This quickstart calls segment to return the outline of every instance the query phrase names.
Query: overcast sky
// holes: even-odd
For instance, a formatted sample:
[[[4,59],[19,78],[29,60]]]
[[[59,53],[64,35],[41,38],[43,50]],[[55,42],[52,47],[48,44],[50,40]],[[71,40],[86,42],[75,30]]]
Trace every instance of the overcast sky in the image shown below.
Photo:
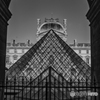
[[[9,8],[12,14],[12,16],[10,20],[9,21],[8,32],[7,41],[11,43],[14,38],[16,41],[17,42],[26,42],[28,39],[32,41],[30,42],[36,43],[36,39],[37,23],[37,18],[40,18],[43,23],[44,21],[44,19],[47,18],[59,18],[59,19],[62,24],[63,20],[63,19],[67,19],[67,27],[68,39],[68,43],[73,43],[73,40],[76,39],[77,39],[77,42],[90,42],[89,34],[90,36],[89,29],[89,23],[85,15],[88,11],[89,8],[88,7],[87,0],[11,0],[10,8]]]

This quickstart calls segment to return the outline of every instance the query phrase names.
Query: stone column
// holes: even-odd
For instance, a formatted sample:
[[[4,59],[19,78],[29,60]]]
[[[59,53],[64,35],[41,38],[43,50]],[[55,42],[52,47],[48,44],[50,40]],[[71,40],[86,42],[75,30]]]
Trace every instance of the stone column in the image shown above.
[[[0,84],[1,86],[4,85],[5,77],[5,64],[6,52],[6,48],[7,34],[7,27],[8,23],[7,23],[11,16],[11,14],[9,10],[8,9],[8,5],[9,7],[10,0],[0,0]],[[4,98],[4,88],[0,87],[0,100],[3,100]]]
[[[87,18],[90,22],[90,31],[91,45],[91,71],[92,75],[91,73],[92,79],[93,81],[93,77],[94,73],[96,73],[96,77],[98,84],[98,86],[100,87],[100,4],[100,0],[88,0],[89,6],[90,7],[88,12],[86,16]],[[98,89],[98,95],[99,93],[98,97],[98,100],[100,100],[100,89],[99,87]]]

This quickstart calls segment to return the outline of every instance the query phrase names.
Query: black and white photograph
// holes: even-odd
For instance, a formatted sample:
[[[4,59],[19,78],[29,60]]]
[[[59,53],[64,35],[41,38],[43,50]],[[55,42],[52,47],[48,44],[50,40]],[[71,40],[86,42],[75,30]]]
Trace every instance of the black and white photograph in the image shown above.
[[[99,100],[100,98],[100,60],[99,62],[100,56],[100,33],[99,35],[100,29],[100,0],[0,0],[0,59],[0,100]]]

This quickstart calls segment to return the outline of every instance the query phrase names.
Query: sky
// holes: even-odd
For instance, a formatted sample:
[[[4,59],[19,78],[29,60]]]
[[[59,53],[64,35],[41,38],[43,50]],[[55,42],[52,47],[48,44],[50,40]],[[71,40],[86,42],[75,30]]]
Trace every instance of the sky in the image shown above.
[[[31,40],[32,43],[36,43],[37,34],[36,36],[37,28],[37,19],[40,18],[42,23],[44,22],[45,18],[59,18],[61,24],[63,23],[63,19],[67,19],[67,31],[68,37],[67,39],[68,43],[73,43],[73,40],[76,39],[78,43],[85,43],[90,42],[90,36],[89,38],[90,33],[89,22],[86,17],[86,13],[87,13],[89,8],[88,5],[87,0],[11,0],[10,7],[11,8],[9,8],[12,14],[12,16],[8,23],[8,29],[7,42],[12,42],[15,38],[16,42],[27,42],[27,40]]]

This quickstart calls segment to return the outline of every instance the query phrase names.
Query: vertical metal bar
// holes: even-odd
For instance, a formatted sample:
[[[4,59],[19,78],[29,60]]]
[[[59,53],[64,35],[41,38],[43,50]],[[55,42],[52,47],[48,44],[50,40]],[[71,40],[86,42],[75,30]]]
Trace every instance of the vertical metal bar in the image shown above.
[[[30,88],[29,86],[30,90],[30,100],[31,100],[31,89],[33,89],[31,83],[32,85],[31,81],[32,83],[32,77],[30,77]]]
[[[27,100],[28,96],[30,96],[28,95],[29,91],[28,91],[30,87],[31,87],[26,85],[27,84],[26,80],[24,80],[24,86],[26,90],[26,95],[25,96],[26,96],[26,100]],[[31,81],[29,80],[29,81]],[[27,92],[28,91],[28,92]]]
[[[18,86],[17,84],[18,90],[18,100],[19,100],[19,94],[20,86],[21,80],[18,79],[17,82],[18,80]]]
[[[61,86],[61,90],[62,100],[63,100],[63,78],[61,76],[61,82],[62,80],[61,84],[62,82]]]
[[[39,88],[40,90],[39,85],[39,76],[38,79],[38,100],[39,100],[39,90],[40,92]]]
[[[47,94],[48,90],[48,86],[47,79],[46,77],[46,100],[48,100],[48,97],[47,99],[48,96],[48,92]]]
[[[65,92],[66,90],[66,98],[65,99],[67,100],[68,95],[67,97],[68,94],[69,96],[69,92],[67,95],[67,89],[69,88],[67,84],[67,80],[66,83],[65,88],[66,86],[65,90],[66,88]],[[68,99],[69,99],[69,98],[68,97]]]
[[[60,80],[60,76],[58,74],[58,83],[57,81],[58,85],[57,88],[58,92],[58,96],[57,96],[60,100],[60,86],[59,82]]]
[[[42,91],[42,95],[41,93],[42,97],[42,100],[43,100],[43,91],[44,87],[43,86],[43,81],[42,83],[42,87],[41,85]]]
[[[7,93],[8,83],[7,85],[8,81],[8,77],[6,77],[6,81],[5,85],[6,89],[5,87],[6,91],[5,90],[6,94],[5,93],[6,97],[5,95],[6,100],[7,100]]]
[[[54,100],[55,100],[55,95],[56,97],[55,92],[56,89],[55,84],[55,77],[54,80]]]
[[[79,90],[80,88],[79,89],[80,81],[78,78],[78,94],[80,92]],[[80,100],[80,97],[78,95],[78,100]]]
[[[10,84],[10,91],[9,91],[11,95],[11,87],[13,83],[12,84],[13,81],[11,79]],[[10,94],[10,98],[11,100],[11,96]]]
[[[51,100],[51,67],[49,67],[49,99]]]
[[[33,85],[34,91],[34,100],[35,100],[35,80],[34,83],[34,87]]]
[[[88,81],[86,76],[86,92],[88,92]],[[83,85],[83,87],[84,87],[84,86]],[[87,97],[86,98],[87,100]]]
[[[64,91],[64,84],[63,86],[64,82],[63,84],[64,81],[62,77],[62,100],[63,100],[63,99],[64,94],[63,96],[64,92],[63,89]]]
[[[15,100],[15,90],[16,82],[16,78],[14,78],[14,100]]]
[[[72,75],[71,75],[69,87],[70,88],[70,92],[72,92]],[[71,97],[70,97],[71,99],[73,98]]]
[[[24,78],[22,76],[22,100],[23,100],[23,88]]]

